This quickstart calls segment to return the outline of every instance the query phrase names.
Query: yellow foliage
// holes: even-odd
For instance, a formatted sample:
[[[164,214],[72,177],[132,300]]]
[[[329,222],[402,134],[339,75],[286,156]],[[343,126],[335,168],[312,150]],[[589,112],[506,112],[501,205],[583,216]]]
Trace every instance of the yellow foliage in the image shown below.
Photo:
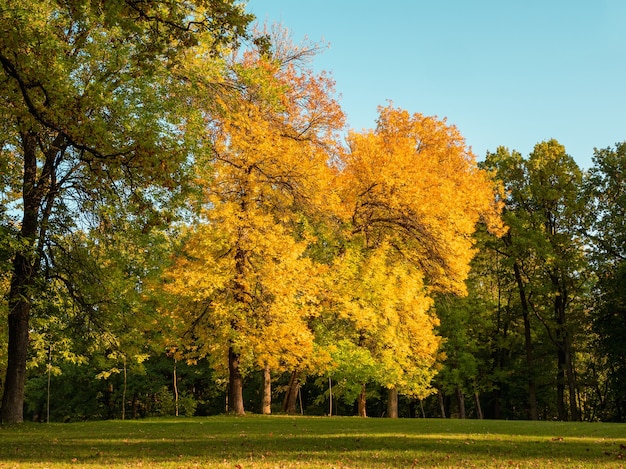
[[[422,268],[429,284],[445,291],[465,292],[464,281],[468,273],[470,260],[474,254],[472,236],[476,223],[482,220],[494,231],[501,230],[500,209],[495,196],[495,185],[487,173],[478,169],[474,158],[457,129],[436,118],[407,112],[390,106],[381,109],[376,130],[349,134],[349,150],[344,157],[345,166],[340,179],[342,197],[355,229],[363,234],[368,245],[390,239]]]
[[[299,227],[303,212],[314,213],[322,210],[332,173],[327,163],[333,134],[342,123],[343,115],[328,93],[333,84],[324,77],[301,71],[294,66],[245,55],[242,62],[232,66],[245,86],[240,95],[225,96],[221,106],[229,112],[221,119],[212,122],[208,129],[214,142],[212,151],[198,175],[198,180],[203,182],[202,222],[189,230],[181,253],[168,273],[165,289],[180,300],[171,313],[187,326],[187,348],[198,347],[193,353],[198,356],[209,355],[217,366],[224,361],[230,347],[241,357],[243,368],[270,366],[273,370],[292,369],[320,359],[308,321],[317,314],[319,266],[315,266],[304,254],[311,238]]]
[[[390,244],[383,242],[378,246],[365,251],[353,246],[337,259],[328,274],[327,280],[336,298],[326,313],[326,322],[343,324],[330,344],[347,339],[370,352],[367,356],[375,359],[377,374],[366,379],[376,381],[385,386],[396,386],[405,393],[414,392],[423,395],[428,395],[430,378],[435,375],[440,339],[433,330],[439,322],[432,310],[433,301],[423,280],[423,274],[413,265],[398,255]]]

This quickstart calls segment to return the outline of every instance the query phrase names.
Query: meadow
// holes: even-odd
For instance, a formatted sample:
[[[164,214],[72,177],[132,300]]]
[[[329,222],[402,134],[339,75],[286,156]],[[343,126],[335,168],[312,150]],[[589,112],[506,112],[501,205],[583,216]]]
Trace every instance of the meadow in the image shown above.
[[[250,415],[245,417],[165,418],[128,421],[100,421],[79,423],[25,424],[0,427],[0,468],[124,468],[128,467],[169,468],[400,468],[622,468],[626,447],[626,428],[625,424],[429,419],[383,419],[339,417],[299,417]]]

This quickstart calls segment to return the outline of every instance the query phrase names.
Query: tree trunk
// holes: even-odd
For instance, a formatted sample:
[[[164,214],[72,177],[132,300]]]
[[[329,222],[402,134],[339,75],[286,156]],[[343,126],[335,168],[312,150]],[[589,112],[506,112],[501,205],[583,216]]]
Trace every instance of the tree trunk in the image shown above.
[[[240,366],[239,359],[239,355],[233,351],[232,346],[229,349],[229,394],[228,399],[229,411],[237,415],[244,415],[245,413],[243,399],[243,380],[239,366]]]
[[[464,395],[462,389],[457,384],[455,391],[456,396],[459,410],[459,418],[461,419],[465,419],[466,417],[465,404],[464,399]]]
[[[31,306],[29,297],[31,289],[34,285],[31,272],[32,265],[24,255],[16,254],[14,262],[14,271],[9,294],[8,335],[8,357],[1,413],[1,422],[6,423],[23,423],[24,394],[26,375],[26,367],[29,339],[29,321]]]
[[[387,418],[398,418],[398,392],[395,386],[388,389],[387,410]]]
[[[51,385],[51,380],[52,358],[52,347],[50,344],[48,347],[48,352],[47,375],[47,391],[46,414],[46,423],[50,423],[50,407]]]
[[[37,243],[45,237],[45,228],[52,209],[56,188],[51,180],[55,158],[63,139],[58,136],[46,154],[46,160],[39,177],[37,159],[38,137],[32,132],[20,132],[21,144],[24,158],[22,195],[23,199],[23,216],[20,232],[21,250],[15,254],[8,298],[8,339],[6,376],[0,412],[0,421],[4,423],[23,423],[24,394],[26,375],[26,368],[29,340],[29,322],[33,295],[39,263]],[[40,221],[41,204],[48,190],[46,207]]]
[[[518,288],[522,310],[524,326],[525,343],[527,378],[527,384],[529,405],[528,416],[530,420],[538,420],[537,399],[536,384],[534,380],[534,360],[531,333],[530,316],[530,311],[519,265],[515,262],[513,267]]]
[[[361,391],[358,397],[358,416],[361,417],[365,417],[367,416],[366,409],[366,385],[364,384],[363,383]]]
[[[266,415],[271,414],[271,374],[270,370],[269,365],[265,364],[263,371],[263,378],[262,401],[262,413]]]
[[[567,335],[565,345],[565,353],[566,373],[568,385],[571,420],[574,421],[580,421],[581,419],[580,410],[578,404],[578,392],[575,374],[574,372],[572,359],[571,344],[569,339],[569,335]]]
[[[441,414],[441,418],[445,419],[446,417],[445,406],[443,394],[441,390],[439,388],[438,391],[438,398],[440,409]]]
[[[571,347],[571,342],[567,329],[566,318],[567,293],[565,288],[559,288],[561,283],[558,277],[553,276],[553,285],[559,290],[559,294],[555,297],[555,313],[557,325],[557,330],[559,374],[559,386],[563,387],[559,391],[559,404],[563,406],[563,412],[565,413],[564,391],[566,382],[569,395],[569,408],[570,412],[569,419],[577,422],[580,418],[577,402],[577,389],[575,377],[573,370]]]
[[[480,400],[479,392],[475,390],[474,395],[476,408],[477,418],[482,420],[483,418],[483,414],[481,405]]]
[[[127,380],[127,368],[126,357],[124,354],[123,359],[123,383],[122,404],[122,420],[125,420],[126,406],[126,402]]]
[[[173,376],[173,383],[175,399],[175,416],[179,417],[179,397],[177,380],[177,361],[175,357],[174,359]]]
[[[300,384],[298,371],[293,371],[290,379],[289,386],[287,392],[283,401],[283,412],[291,415],[296,413],[297,401],[298,393]]]
[[[563,351],[561,347],[558,347],[557,356],[557,374],[556,379],[557,401],[556,400],[558,420],[562,421],[567,421],[567,412],[565,402],[565,360]],[[560,344],[559,332],[557,332],[557,339]]]
[[[329,416],[332,416],[333,414],[333,400],[332,383],[332,379],[333,378],[329,377]]]

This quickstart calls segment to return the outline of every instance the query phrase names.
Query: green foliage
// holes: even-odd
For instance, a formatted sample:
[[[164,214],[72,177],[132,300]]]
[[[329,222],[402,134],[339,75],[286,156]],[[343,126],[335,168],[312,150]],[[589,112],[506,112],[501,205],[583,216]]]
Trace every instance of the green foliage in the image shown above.
[[[597,405],[600,418],[622,421],[626,418],[626,333],[626,299],[624,287],[626,283],[626,226],[623,221],[626,208],[626,179],[623,174],[626,167],[626,143],[621,143],[612,148],[596,150],[594,156],[594,165],[588,175],[586,182],[586,196],[591,200],[593,207],[592,255],[598,281],[591,330],[596,336],[596,342],[601,355],[589,357],[591,372],[588,374],[594,389],[598,390],[606,386],[610,390],[606,393],[595,393],[599,397]]]
[[[89,361],[75,362],[64,360],[59,355],[52,355],[52,372],[50,378],[50,422],[114,419],[122,419],[123,391],[124,382],[122,365],[117,359],[95,354]],[[174,416],[176,412],[176,398],[173,383],[173,359],[163,356],[154,356],[141,363],[129,362],[127,366],[126,412],[125,419],[135,419],[156,416]],[[223,412],[224,393],[213,386],[214,379],[207,364],[203,361],[197,366],[190,366],[183,363],[177,363],[178,415],[185,416],[215,414]],[[46,421],[48,383],[47,366],[43,364],[29,369],[25,412],[27,420]]]

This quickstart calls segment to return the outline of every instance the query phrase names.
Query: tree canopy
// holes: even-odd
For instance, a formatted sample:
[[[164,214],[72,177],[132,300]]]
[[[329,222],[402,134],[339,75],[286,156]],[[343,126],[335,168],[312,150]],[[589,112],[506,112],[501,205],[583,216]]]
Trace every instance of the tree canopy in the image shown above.
[[[28,418],[121,418],[170,413],[273,412],[272,398],[283,397],[283,411],[295,413],[297,400],[302,412],[407,415],[440,416],[623,421],[626,417],[624,350],[624,191],[625,143],[594,151],[593,167],[583,171],[557,140],[540,141],[528,156],[501,146],[478,162],[459,130],[445,120],[389,105],[380,107],[373,129],[348,130],[331,75],[310,66],[323,44],[294,44],[285,27],[251,27],[253,17],[235,0],[153,1],[0,0],[0,371],[3,375],[1,422],[16,423]]]

